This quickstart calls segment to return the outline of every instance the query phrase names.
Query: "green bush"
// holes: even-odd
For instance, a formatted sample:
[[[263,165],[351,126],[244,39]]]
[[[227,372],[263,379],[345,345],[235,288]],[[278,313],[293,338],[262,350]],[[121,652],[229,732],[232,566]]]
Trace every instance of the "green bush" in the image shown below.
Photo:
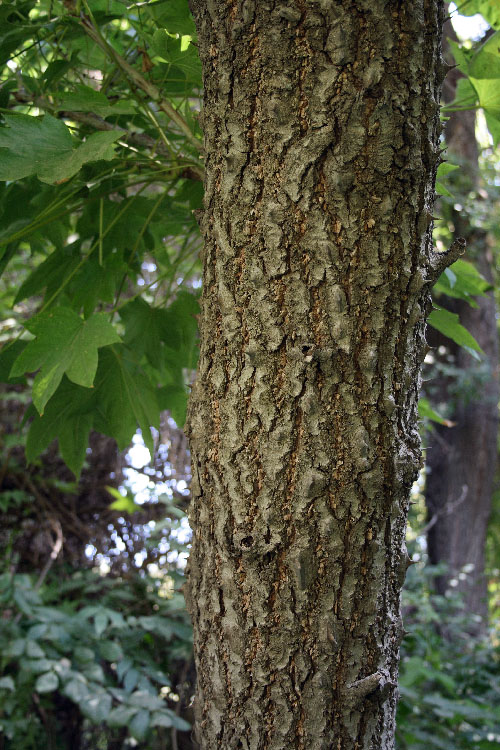
[[[470,636],[472,623],[465,613],[459,595],[451,592],[446,597],[432,593],[432,577],[443,572],[436,568],[426,567],[424,575],[421,570],[410,569],[406,587],[403,594],[403,607],[405,614],[405,627],[409,631],[402,645],[400,673],[400,698],[397,723],[397,750],[498,750],[500,746],[500,645],[494,637],[479,638]]]
[[[0,598],[3,614],[0,624],[0,737],[4,750],[65,750],[69,747],[125,747],[130,737],[149,750],[166,747],[164,736],[171,728],[187,731],[191,725],[173,710],[176,686],[172,684],[171,671],[176,669],[176,663],[189,663],[191,656],[191,633],[181,593],[167,589],[165,578],[154,578],[142,572],[130,572],[123,578],[102,577],[92,570],[73,572],[60,582],[55,579],[38,590],[29,575],[4,573],[0,578]],[[91,745],[81,741],[89,733],[93,738]]]

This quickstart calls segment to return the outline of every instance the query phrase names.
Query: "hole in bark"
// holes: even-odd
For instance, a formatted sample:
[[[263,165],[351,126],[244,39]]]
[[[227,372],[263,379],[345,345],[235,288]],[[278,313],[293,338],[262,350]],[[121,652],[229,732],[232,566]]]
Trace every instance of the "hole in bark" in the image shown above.
[[[266,565],[270,565],[272,562],[274,555],[274,551],[272,551],[264,554],[263,559],[264,564]]]
[[[246,536],[248,537],[244,537],[241,541],[241,546],[246,548],[250,548],[253,544],[254,540],[252,536]]]

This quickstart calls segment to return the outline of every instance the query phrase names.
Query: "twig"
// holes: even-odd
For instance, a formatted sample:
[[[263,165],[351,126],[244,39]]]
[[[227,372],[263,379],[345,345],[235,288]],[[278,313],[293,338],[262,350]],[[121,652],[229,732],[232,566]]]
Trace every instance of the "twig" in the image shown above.
[[[50,519],[51,525],[56,534],[56,538],[49,556],[42,570],[34,587],[35,591],[40,588],[50,569],[57,558],[58,557],[63,545],[63,534],[61,525],[59,521],[55,519]],[[18,612],[13,621],[16,624],[21,620],[22,613]]]
[[[43,569],[42,570],[36,583],[33,589],[38,590],[41,586],[50,569],[60,553],[62,548],[64,539],[61,524],[57,519],[51,519],[51,524],[56,535],[56,539],[54,543],[50,554]]]
[[[445,269],[454,263],[460,256],[464,254],[466,247],[466,240],[463,238],[456,238],[452,243],[449,249],[445,252],[431,252],[429,264],[429,272],[427,275],[427,281],[433,284],[439,277],[443,273]]]
[[[9,466],[9,463],[13,450],[11,446],[7,451],[4,460],[0,469],[0,487],[2,486]]]
[[[185,691],[184,686],[190,666],[190,662],[186,660],[180,676],[178,695],[179,699],[176,706],[175,712],[177,716],[180,716],[182,703],[184,698]],[[177,728],[172,726],[171,734],[171,738],[172,750],[178,750]]]
[[[157,103],[160,108],[184,133],[201,154],[204,151],[203,146],[192,132],[184,118],[179,113],[170,103],[168,100],[163,99],[158,88],[153,84],[145,79],[142,75],[117,53],[115,49],[102,36],[92,23],[89,17],[82,15],[81,19],[81,23],[85,31],[94,41],[104,51],[108,54],[125,74],[130,79],[147,94],[149,98]],[[89,11],[86,1],[84,3]]]
[[[383,675],[381,671],[378,671],[347,685],[346,694],[347,701],[350,706],[354,708],[361,704],[365,698],[376,690],[380,685],[383,679]]]
[[[420,530],[419,535],[427,534],[430,529],[434,526],[441,517],[449,515],[460,505],[465,501],[468,493],[468,485],[463,485],[461,493],[458,499],[454,501],[450,501],[441,509],[435,513],[427,524]]]
[[[48,750],[53,750],[54,746],[53,739],[50,722],[48,718],[47,713],[41,704],[39,697],[36,692],[32,692],[32,698],[34,703],[37,711],[38,712],[46,730],[46,736],[48,743]]]

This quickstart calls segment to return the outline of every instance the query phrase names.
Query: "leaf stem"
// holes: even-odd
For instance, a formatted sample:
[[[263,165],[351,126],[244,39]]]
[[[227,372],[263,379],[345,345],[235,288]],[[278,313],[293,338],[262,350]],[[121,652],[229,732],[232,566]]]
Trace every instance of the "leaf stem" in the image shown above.
[[[59,295],[69,283],[93,252],[99,243],[101,237],[98,237],[87,252],[80,261],[64,280],[61,285],[47,301],[43,305],[39,312],[39,314],[45,311]],[[135,200],[146,186],[145,184],[125,205],[118,213],[102,233],[102,238],[104,238],[124,213],[128,210]]]
[[[130,253],[127,262],[127,266],[129,265],[137,250],[139,243],[158,208],[160,204],[167,194],[168,190],[164,190],[155,203],[145,221]],[[116,308],[124,286],[127,274],[124,274],[116,294],[114,306]],[[110,320],[113,319],[114,314],[112,311]]]
[[[99,200],[99,264],[102,268],[103,264],[103,200],[102,196]]]
[[[109,43],[102,35],[99,30],[92,22],[95,22],[92,13],[86,0],[82,0],[88,14],[88,18],[84,17],[80,20],[86,33],[103,49],[137,86],[143,90],[181,130],[201,154],[203,151],[203,147],[198,138],[193,134],[186,121],[172,105],[170,102],[164,99],[155,85],[145,79],[137,70],[127,63]]]

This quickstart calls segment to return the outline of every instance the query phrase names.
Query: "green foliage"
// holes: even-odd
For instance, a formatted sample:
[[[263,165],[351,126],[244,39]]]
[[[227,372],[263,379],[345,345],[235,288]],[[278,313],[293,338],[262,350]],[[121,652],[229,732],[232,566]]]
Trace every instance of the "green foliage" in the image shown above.
[[[453,423],[438,414],[435,409],[433,409],[428,399],[424,397],[420,397],[418,404],[418,413],[420,418],[425,421],[429,420],[433,422],[447,426],[452,426]]]
[[[5,299],[11,301],[14,324],[0,354],[0,373],[7,384],[30,383],[35,409],[28,409],[27,459],[32,462],[57,437],[63,458],[77,476],[84,464],[89,433],[93,428],[114,437],[124,450],[139,426],[152,453],[151,428],[158,428],[160,411],[168,407],[180,425],[185,419],[188,380],[197,360],[196,292],[189,280],[199,278],[199,232],[191,211],[201,206],[202,191],[201,132],[191,108],[200,95],[201,70],[194,40],[195,30],[186,0],[148,4],[139,11],[134,3],[84,2],[77,12],[67,3],[43,0],[4,3],[0,12],[0,242],[0,267]]]
[[[490,291],[492,287],[481,275],[477,269],[471,263],[460,259],[445,270],[434,287],[434,292],[438,294],[446,294],[447,296],[466,301],[472,307],[477,309],[478,305],[474,298],[478,296],[484,296],[485,292]]]
[[[93,429],[115,438],[121,451],[130,444],[138,424],[141,429],[144,440],[152,455],[154,451],[150,427],[159,428],[160,410],[171,407],[182,427],[187,391],[184,382],[184,368],[193,368],[196,363],[196,323],[192,314],[197,308],[196,297],[184,291],[170,308],[157,310],[143,301],[130,302],[122,308],[126,343],[100,348],[97,368],[88,356],[78,370],[79,378],[72,376],[74,369],[67,369],[65,378],[61,370],[61,344],[56,351],[56,373],[61,375],[57,388],[46,405],[43,414],[34,413],[27,439],[26,452],[28,461],[32,461],[58,437],[61,454],[71,470],[78,476],[84,462],[89,432]],[[38,350],[24,357],[25,352],[37,343],[37,338],[22,353],[14,366],[13,377],[23,371],[28,356],[38,356]],[[161,326],[142,329],[140,323],[156,320],[161,320]],[[141,312],[138,317],[130,316],[129,305],[140,304]],[[80,323],[76,330],[79,334],[92,317],[85,321],[75,316]],[[105,333],[109,330],[116,333],[107,320],[103,320]],[[35,406],[38,392],[35,378],[34,389]],[[49,372],[53,380],[55,376],[53,367]],[[64,318],[74,319],[65,312]],[[85,372],[88,381],[82,382]],[[46,388],[47,378],[41,383]],[[54,308],[60,312],[67,308]],[[82,348],[76,350],[81,357]],[[95,338],[91,340],[95,350]],[[75,341],[74,333],[70,343]],[[154,366],[147,366],[149,360]]]
[[[452,195],[443,184],[440,179],[446,176],[450,172],[458,169],[458,166],[444,162],[439,165],[437,172],[437,177],[435,187],[436,193],[440,195],[444,195],[452,197]]]
[[[0,730],[12,750],[31,750],[48,745],[50,735],[59,732],[57,714],[62,698],[68,699],[74,710],[73,721],[106,727],[108,739],[116,728],[139,741],[147,740],[151,748],[159,727],[188,731],[190,725],[173,711],[162,696],[162,690],[171,687],[168,672],[173,658],[190,658],[191,634],[181,595],[177,592],[165,598],[160,579],[128,574],[128,580],[103,578],[91,571],[82,571],[66,576],[65,580],[38,588],[28,575],[0,574],[0,597],[5,613],[0,623]],[[84,603],[97,598],[97,603]]]
[[[405,614],[405,628],[409,631],[402,644],[399,687],[400,693],[396,734],[398,750],[496,750],[500,745],[500,650],[489,638],[479,639],[468,635],[472,623],[464,613],[460,597],[450,592],[446,597],[432,593],[432,578],[443,571],[427,567],[425,577],[421,570],[409,572],[403,595],[403,610]]]
[[[79,112],[90,112],[105,118],[109,116],[120,115],[134,114],[137,108],[134,102],[124,100],[113,103],[101,92],[94,89],[87,85],[81,84],[75,86],[74,91],[63,93],[57,107],[58,111]],[[121,135],[120,134],[115,134],[114,141]]]
[[[458,315],[435,305],[428,318],[429,324],[449,338],[468,350],[472,356],[480,359],[477,352],[483,352],[472,335],[460,324]]]
[[[448,268],[441,275],[434,287],[434,293],[438,296],[442,294],[466,301],[471,307],[477,307],[474,297],[483,296],[491,289],[491,285],[485,280],[473,265],[462,260],[458,260]],[[481,360],[482,350],[472,334],[460,323],[458,315],[434,304],[434,308],[427,319],[428,324],[469,352],[476,360]],[[430,417],[429,413],[423,416]]]
[[[21,179],[35,174],[42,182],[54,184],[64,182],[75,175],[86,162],[113,159],[114,153],[111,145],[120,137],[120,133],[113,132],[93,133],[78,148],[73,148],[73,140],[67,127],[60,121],[47,114],[40,119],[18,113],[14,115],[4,114],[5,127],[0,129],[0,180],[8,181]]]
[[[146,445],[152,445],[149,429],[150,425],[159,428],[159,408],[155,390],[151,382],[137,365],[134,357],[128,358],[128,350],[115,348],[103,353],[103,363],[96,387],[96,393],[101,397],[97,417],[97,428],[102,432],[116,438],[120,450],[129,445],[137,424],[141,427]]]
[[[160,59],[169,64],[178,66],[186,75],[187,79],[191,80],[195,83],[201,82],[201,64],[197,53],[195,49],[190,43],[190,36],[183,36],[176,38],[164,30],[159,29],[153,34],[152,45],[153,51],[157,54]]]
[[[89,388],[93,386],[98,362],[98,349],[120,341],[120,337],[102,312],[83,320],[71,309],[59,307],[30,319],[26,326],[36,338],[30,341],[14,363],[10,375],[15,377],[27,372],[40,370],[33,384],[33,401],[41,416],[47,402],[56,391],[64,374],[74,383]]]
[[[467,77],[458,87],[455,101],[445,107],[445,112],[453,110],[483,108],[487,123],[494,140],[495,148],[499,143],[500,131],[500,30],[496,32],[477,48],[471,49],[464,47],[453,41],[449,41],[455,59],[462,73]],[[479,12],[476,7],[483,6],[484,16],[493,27],[500,28],[500,10],[498,4],[488,0],[472,0],[465,4],[463,12],[467,15]]]

